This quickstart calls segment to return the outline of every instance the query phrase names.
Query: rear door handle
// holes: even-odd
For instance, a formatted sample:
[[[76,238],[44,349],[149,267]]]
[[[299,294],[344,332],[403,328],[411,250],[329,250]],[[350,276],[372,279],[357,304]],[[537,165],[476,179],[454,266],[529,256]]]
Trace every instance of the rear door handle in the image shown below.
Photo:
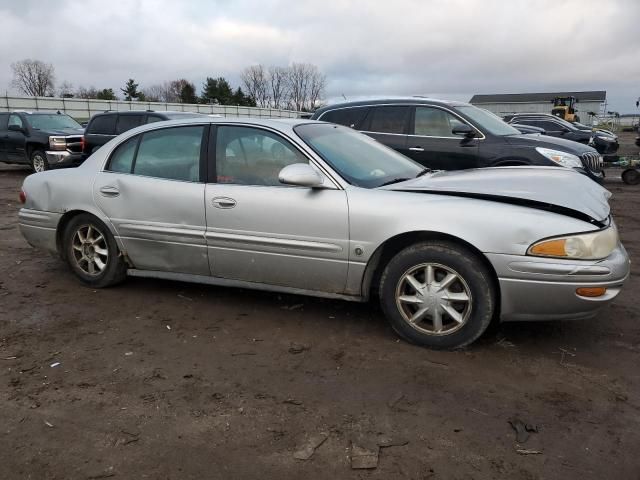
[[[100,192],[103,196],[108,197],[115,197],[119,196],[119,190],[117,187],[109,186],[104,186],[100,188]]]
[[[409,150],[411,151],[420,152],[424,152],[424,148],[420,147],[410,147]]]
[[[212,199],[212,203],[214,207],[223,209],[227,209],[235,207],[237,203],[234,199],[227,197],[216,197]]]

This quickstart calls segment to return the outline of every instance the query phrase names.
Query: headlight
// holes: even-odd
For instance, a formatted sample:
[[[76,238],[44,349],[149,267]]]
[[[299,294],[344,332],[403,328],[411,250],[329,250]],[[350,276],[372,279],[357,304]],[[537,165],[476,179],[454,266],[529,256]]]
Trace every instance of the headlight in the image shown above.
[[[536,147],[537,152],[561,166],[569,168],[578,167],[583,167],[582,163],[579,157],[575,155],[561,151],[540,147]]]
[[[51,150],[66,150],[67,147],[66,142],[66,138],[62,137],[50,136],[49,139],[49,146]]]
[[[593,232],[587,233],[563,236],[539,241],[530,246],[527,252],[528,255],[535,256],[589,260],[603,259],[610,255],[617,246],[619,242],[618,230],[613,225],[605,229]]]

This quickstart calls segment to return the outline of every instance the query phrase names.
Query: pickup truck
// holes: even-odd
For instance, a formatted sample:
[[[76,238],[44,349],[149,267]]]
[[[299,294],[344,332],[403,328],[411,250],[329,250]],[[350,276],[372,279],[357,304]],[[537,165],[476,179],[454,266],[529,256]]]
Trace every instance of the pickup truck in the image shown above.
[[[0,161],[5,163],[26,164],[30,165],[36,173],[53,168],[72,166],[78,166],[86,157],[83,153],[83,135],[84,131],[80,124],[68,115],[59,112],[39,111],[32,112],[20,111],[13,112],[0,112]]]

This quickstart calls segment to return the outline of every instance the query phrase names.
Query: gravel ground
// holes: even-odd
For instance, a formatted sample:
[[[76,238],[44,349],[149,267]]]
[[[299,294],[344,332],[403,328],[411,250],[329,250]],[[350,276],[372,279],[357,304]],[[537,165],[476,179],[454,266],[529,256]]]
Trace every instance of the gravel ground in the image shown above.
[[[91,479],[376,478],[446,479],[639,478],[640,411],[638,274],[634,271],[619,299],[592,321],[506,324],[493,329],[466,351],[433,352],[397,340],[376,306],[146,279],[129,279],[119,287],[96,291],[79,285],[61,261],[31,248],[17,231],[17,193],[27,170],[0,165],[0,479]],[[640,251],[639,187],[624,186],[611,170],[606,185],[614,194],[613,207],[624,243],[634,259]],[[537,430],[518,440],[509,420],[522,422]],[[376,461],[377,469],[353,470],[352,466]]]

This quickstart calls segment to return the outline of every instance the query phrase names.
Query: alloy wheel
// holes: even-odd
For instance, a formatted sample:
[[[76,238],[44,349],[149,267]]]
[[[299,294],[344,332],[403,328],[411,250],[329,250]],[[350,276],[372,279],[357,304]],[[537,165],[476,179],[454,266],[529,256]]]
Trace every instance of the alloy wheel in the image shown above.
[[[32,161],[34,170],[36,173],[45,171],[46,169],[46,165],[44,157],[40,154],[39,153],[34,155]]]
[[[78,267],[81,270],[86,274],[92,276],[99,276],[105,269],[109,260],[109,251],[105,236],[93,225],[88,224],[78,227],[73,236],[72,244],[73,256]]]
[[[458,330],[466,323],[469,318],[472,308],[472,298],[470,289],[463,277],[454,270],[446,266],[435,263],[424,263],[410,268],[401,277],[397,285],[395,296],[397,306],[404,320],[413,328],[422,333],[433,335],[446,335]]]

